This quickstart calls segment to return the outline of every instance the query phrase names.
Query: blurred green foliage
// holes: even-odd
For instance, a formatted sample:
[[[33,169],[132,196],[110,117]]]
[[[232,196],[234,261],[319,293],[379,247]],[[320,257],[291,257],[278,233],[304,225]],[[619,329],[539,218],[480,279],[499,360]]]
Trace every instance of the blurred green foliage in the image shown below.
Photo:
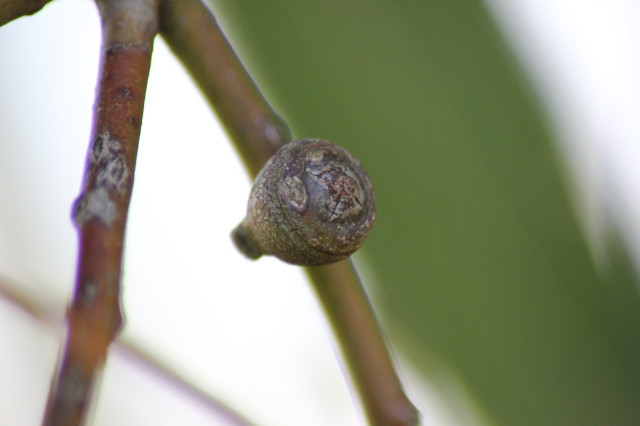
[[[532,90],[481,1],[374,1],[214,0],[212,6],[246,64],[269,99],[290,124],[296,137],[322,137],[344,146],[361,159],[372,177],[378,196],[378,224],[363,250],[381,287],[379,301],[394,341],[423,374],[435,377],[442,367],[463,384],[492,424],[500,425],[640,425],[640,314],[635,279],[622,251],[612,257],[608,271],[597,271],[570,200],[564,171]]]

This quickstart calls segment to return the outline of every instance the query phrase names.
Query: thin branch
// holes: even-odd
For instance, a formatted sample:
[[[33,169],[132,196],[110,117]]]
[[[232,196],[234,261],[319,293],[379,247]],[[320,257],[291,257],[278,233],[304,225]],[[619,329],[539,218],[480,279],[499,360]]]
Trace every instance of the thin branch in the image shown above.
[[[51,306],[44,303],[31,296],[21,289],[23,286],[4,276],[0,276],[0,297],[10,302],[12,306],[16,307],[26,313],[33,318],[46,325],[58,327],[62,324],[62,318],[54,312],[57,311]]]
[[[217,24],[214,17],[204,4],[197,0],[161,0],[160,33],[174,53],[183,63],[201,89],[203,93],[220,118],[251,175],[255,177],[266,161],[285,143],[291,140],[290,132],[286,124],[271,108],[242,65]]]
[[[187,380],[165,363],[133,342],[123,339],[117,339],[113,344],[113,348],[124,356],[138,363],[141,367],[149,370],[151,374],[157,377],[187,396],[199,402],[217,417],[225,419],[229,425],[242,426],[251,426],[252,423],[219,399]],[[63,319],[52,307],[19,289],[20,285],[0,276],[0,297],[10,302],[14,307],[18,308],[40,322],[49,326],[52,330],[57,330],[63,325]]]
[[[56,377],[52,384],[43,424],[54,426],[83,424],[91,404],[94,383],[104,363],[109,346],[118,334],[123,321],[120,309],[120,286],[122,255],[125,226],[131,194],[144,100],[151,58],[153,40],[157,32],[157,5],[155,0],[98,0],[103,33],[100,72],[91,141],[89,149],[82,191],[74,206],[73,217],[79,232],[79,252],[75,288],[67,315],[67,328],[66,339]]]
[[[189,71],[225,125],[251,176],[255,177],[264,164],[279,147],[290,140],[289,132],[284,122],[269,106],[236,56],[210,11],[198,0],[161,0],[161,34]],[[332,323],[371,425],[415,425],[418,420],[418,412],[405,395],[381,335],[373,312],[352,264],[345,261],[330,266],[306,269]]]
[[[417,425],[419,418],[418,412],[405,395],[400,381],[396,373],[371,306],[351,261],[347,260],[325,266],[306,268],[306,272],[314,285],[314,289],[331,321],[332,327],[339,340],[348,368],[360,397],[363,406],[371,425]]]
[[[229,425],[242,426],[250,426],[254,424],[247,419],[237,411],[221,400],[214,397],[203,389],[188,381],[164,362],[134,343],[126,340],[117,340],[114,345],[115,349],[132,359],[139,361],[140,365],[162,379],[174,388],[182,391],[185,395],[202,404],[218,417],[224,419]]]
[[[5,24],[23,16],[34,14],[44,7],[50,0],[0,0],[0,26],[5,25]]]

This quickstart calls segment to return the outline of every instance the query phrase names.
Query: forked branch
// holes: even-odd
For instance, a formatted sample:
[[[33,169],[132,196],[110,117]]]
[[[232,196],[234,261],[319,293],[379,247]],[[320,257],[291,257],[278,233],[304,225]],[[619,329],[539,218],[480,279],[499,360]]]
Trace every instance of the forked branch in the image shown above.
[[[81,193],[73,207],[73,218],[79,232],[79,254],[74,292],[67,314],[66,338],[56,376],[53,380],[43,424],[52,426],[75,425],[82,424],[90,407],[94,383],[104,363],[108,349],[120,330],[122,322],[120,307],[120,282],[124,234],[131,193],[153,42],[158,29],[156,0],[98,0],[103,35],[99,77],[92,132]]]

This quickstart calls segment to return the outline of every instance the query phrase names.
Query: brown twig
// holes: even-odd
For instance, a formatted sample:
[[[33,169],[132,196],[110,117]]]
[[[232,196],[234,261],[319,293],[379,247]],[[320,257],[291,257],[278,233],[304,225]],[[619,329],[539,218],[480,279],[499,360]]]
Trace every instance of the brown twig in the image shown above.
[[[26,15],[30,15],[37,12],[47,4],[50,0],[0,0],[0,26]]]
[[[360,397],[364,409],[371,425],[384,426],[396,425],[400,426],[417,425],[419,418],[418,412],[406,396],[391,360],[374,314],[364,290],[351,261],[347,260],[325,266],[305,268],[314,286],[314,289],[330,319],[333,329],[339,340],[348,368]]]
[[[216,416],[225,419],[229,425],[242,426],[251,426],[252,423],[222,401],[187,380],[165,363],[136,344],[125,339],[117,339],[113,344],[113,348],[124,356],[138,363],[142,368],[146,368],[154,375],[167,383],[179,391],[199,402]],[[14,306],[32,317],[56,330],[62,326],[63,320],[62,316],[57,314],[55,309],[23,291],[20,285],[0,276],[0,297],[8,301]]]
[[[155,0],[98,0],[103,34],[100,70],[91,142],[89,149],[82,191],[74,206],[73,217],[79,232],[79,255],[74,293],[67,315],[67,335],[56,377],[52,384],[43,424],[54,426],[83,424],[90,406],[93,385],[106,357],[108,348],[119,332],[122,322],[120,307],[120,281],[124,232],[133,183],[133,177],[153,42],[157,29],[157,5]]]
[[[269,106],[236,56],[210,11],[198,0],[161,0],[161,17],[160,32],[171,48],[184,64],[220,117],[245,163],[251,176],[255,178],[260,169],[279,147],[290,140],[289,132],[285,123]],[[415,425],[418,421],[418,412],[405,395],[390,358],[370,305],[351,262],[346,261],[324,267],[306,269],[332,323],[371,425]]]
[[[160,0],[160,33],[174,53],[184,64],[220,118],[251,175],[255,177],[264,164],[280,147],[291,140],[290,132],[286,124],[271,108],[244,68],[217,24],[214,17],[204,4],[198,0]]]
[[[224,419],[227,424],[237,426],[250,426],[254,424],[237,411],[219,399],[214,397],[206,391],[185,379],[181,375],[159,359],[133,342],[122,340],[117,340],[114,345],[114,348],[130,358],[139,362],[140,366],[149,370],[174,388],[179,390],[192,399],[199,402],[206,407],[219,418]]]

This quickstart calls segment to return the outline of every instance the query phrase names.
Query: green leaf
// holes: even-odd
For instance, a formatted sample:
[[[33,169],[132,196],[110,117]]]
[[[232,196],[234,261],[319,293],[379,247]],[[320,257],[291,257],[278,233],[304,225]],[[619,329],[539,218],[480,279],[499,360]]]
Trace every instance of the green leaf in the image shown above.
[[[530,86],[481,2],[436,0],[396,2],[354,0],[346,2],[252,1],[219,1],[213,2],[220,21],[265,94],[292,127],[296,137],[321,137],[343,146],[360,158],[370,174],[378,196],[378,223],[363,252],[380,286],[378,301],[394,340],[422,374],[437,377],[442,368],[462,383],[492,423],[499,425],[640,425],[640,315],[635,280],[624,252],[613,255],[608,271],[597,271],[570,200],[563,167],[542,119],[542,113]]]

